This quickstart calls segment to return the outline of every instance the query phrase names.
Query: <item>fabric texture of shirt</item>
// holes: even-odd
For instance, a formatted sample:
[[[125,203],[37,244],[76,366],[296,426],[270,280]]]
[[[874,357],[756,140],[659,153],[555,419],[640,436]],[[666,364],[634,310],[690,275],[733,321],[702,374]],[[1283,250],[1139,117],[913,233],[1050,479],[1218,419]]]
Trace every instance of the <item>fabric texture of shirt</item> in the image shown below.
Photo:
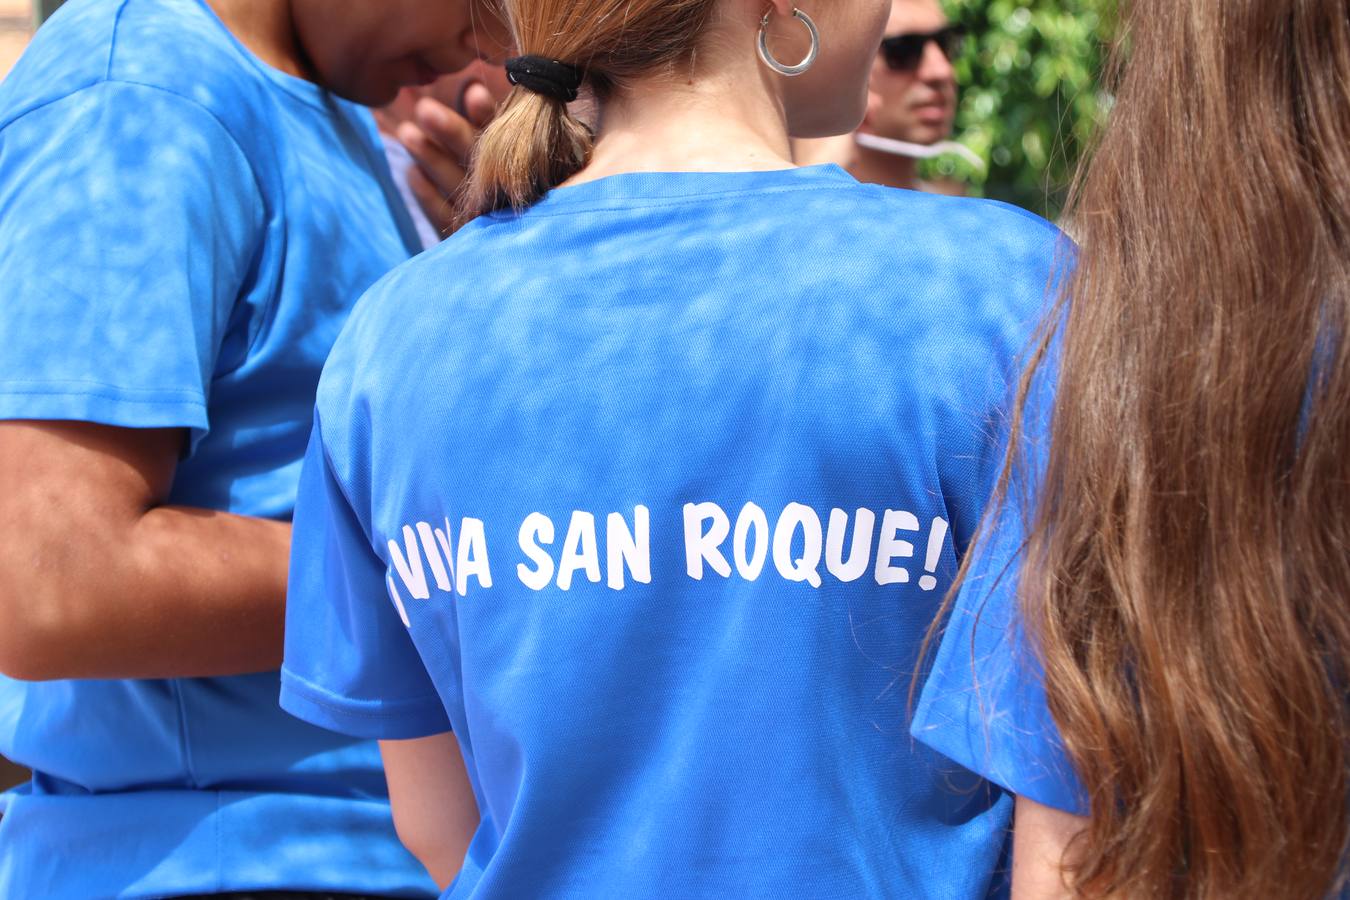
[[[483,820],[448,897],[981,897],[1001,894],[1010,802],[1002,791],[908,738],[907,694],[918,649],[987,500],[996,468],[997,433],[1021,352],[1041,312],[1060,236],[1042,220],[1005,205],[862,186],[833,165],[777,172],[625,174],[556,190],[526,212],[486,215],[378,283],[359,304],[325,368],[297,507],[281,703],[305,720],[359,736],[409,738],[453,730],[463,752]]]
[[[1038,475],[1047,454],[1054,373],[1052,364],[1038,370],[1025,412],[1017,465],[1012,470],[1005,503],[989,524],[958,594],[910,726],[916,739],[1013,793],[1079,816],[1088,812],[1086,795],[1065,752],[1044,694],[1043,671],[1019,619],[1017,588],[1028,513],[1033,507]],[[1056,358],[1056,348],[1047,357]]]
[[[1066,752],[1061,735],[1049,708],[1044,686],[1044,672],[1032,640],[1024,630],[1019,609],[1018,582],[1029,518],[1033,514],[1050,447],[1051,423],[1063,333],[1056,334],[1029,389],[1018,447],[1019,458],[1010,475],[1006,501],[988,524],[988,533],[977,545],[965,580],[960,588],[911,723],[913,737],[953,761],[980,774],[1016,796],[1023,796],[1043,805],[1080,816],[1090,815],[1088,794]],[[1328,896],[1350,900],[1349,885]]]
[[[73,0],[44,24],[0,91],[0,418],[85,421],[132,428],[179,427],[191,433],[190,449],[178,467],[168,502],[283,520],[292,513],[320,367],[356,297],[418,245],[391,183],[369,112],[264,65],[243,48],[200,0]],[[0,799],[0,897],[140,897],[235,890],[300,889],[426,895],[434,886],[394,837],[377,747],[301,723],[277,708],[278,675],[274,673],[208,679],[23,682],[0,678],[0,752],[34,770],[32,782]],[[76,533],[97,523],[71,522]]]

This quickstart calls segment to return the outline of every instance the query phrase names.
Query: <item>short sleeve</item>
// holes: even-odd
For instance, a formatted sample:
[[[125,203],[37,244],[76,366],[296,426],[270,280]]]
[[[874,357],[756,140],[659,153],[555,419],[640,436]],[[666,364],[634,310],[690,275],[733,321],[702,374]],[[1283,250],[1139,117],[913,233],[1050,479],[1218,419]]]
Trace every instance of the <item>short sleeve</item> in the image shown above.
[[[264,205],[251,166],[229,132],[203,107],[163,89],[120,82],[100,82],[18,116],[0,128],[0,367],[0,418],[71,419],[129,427],[187,427],[199,438],[208,429],[207,402],[217,354],[265,229]]]
[[[988,536],[977,544],[973,561],[957,597],[911,723],[911,736],[952,760],[1012,792],[1051,807],[1079,814],[1088,812],[1085,794],[1067,757],[1046,701],[1041,667],[1018,618],[1017,583],[1024,541],[1024,511],[1032,495],[1027,489],[1042,461],[1051,398],[1043,377],[1027,413],[1023,464],[1018,466],[1008,490],[1008,501],[989,524]]]
[[[321,727],[363,738],[404,739],[451,731],[448,718],[388,590],[386,567],[372,549],[365,532],[331,469],[316,420],[302,470],[294,519],[281,688],[281,706],[292,714]]]

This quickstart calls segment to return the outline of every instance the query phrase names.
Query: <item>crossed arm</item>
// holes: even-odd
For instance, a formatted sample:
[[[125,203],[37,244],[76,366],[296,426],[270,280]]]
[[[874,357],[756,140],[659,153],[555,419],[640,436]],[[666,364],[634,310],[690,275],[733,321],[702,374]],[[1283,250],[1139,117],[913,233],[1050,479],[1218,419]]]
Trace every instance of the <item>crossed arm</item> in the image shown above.
[[[186,433],[179,429],[131,429],[80,422],[0,421],[0,672],[26,680],[69,678],[134,678],[226,675],[273,669],[280,665],[290,532],[288,523],[165,504]]]

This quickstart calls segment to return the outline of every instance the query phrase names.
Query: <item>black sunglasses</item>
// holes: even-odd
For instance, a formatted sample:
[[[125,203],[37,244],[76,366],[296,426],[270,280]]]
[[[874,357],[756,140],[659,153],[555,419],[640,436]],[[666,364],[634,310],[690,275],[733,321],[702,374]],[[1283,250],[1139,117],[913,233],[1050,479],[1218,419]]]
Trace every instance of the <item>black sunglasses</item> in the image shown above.
[[[930,41],[935,43],[949,60],[955,59],[961,52],[965,38],[964,30],[957,26],[948,26],[936,31],[923,33],[906,33],[884,38],[881,42],[880,49],[888,68],[895,71],[914,71],[922,59],[926,46]]]

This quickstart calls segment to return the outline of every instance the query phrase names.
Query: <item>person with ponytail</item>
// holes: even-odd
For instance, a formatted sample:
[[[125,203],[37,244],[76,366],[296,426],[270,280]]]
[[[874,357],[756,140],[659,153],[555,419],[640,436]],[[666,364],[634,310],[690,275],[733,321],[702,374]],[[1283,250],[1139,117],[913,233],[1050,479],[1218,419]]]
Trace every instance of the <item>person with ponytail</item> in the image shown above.
[[[847,133],[860,123],[888,0],[600,0],[506,0],[517,55],[505,64],[513,87],[475,149],[453,236],[385,277],[360,300],[325,367],[295,521],[281,704],[296,715],[329,729],[381,740],[397,832],[453,898],[987,897],[1006,893],[1002,862],[1013,803],[1005,792],[910,740],[903,684],[997,480],[997,425],[1006,420],[1022,350],[1042,317],[1062,238],[1050,224],[1010,206],[862,185],[837,166],[792,167],[789,139]]]
[[[915,737],[1016,793],[1015,896],[1270,900],[1317,900],[1344,892],[1350,816],[1350,347],[1350,7],[1342,0],[1297,2],[1130,0],[1118,50],[1112,118],[1076,190],[1071,214],[1082,251],[1026,371],[996,512],[973,555],[912,725]]]

